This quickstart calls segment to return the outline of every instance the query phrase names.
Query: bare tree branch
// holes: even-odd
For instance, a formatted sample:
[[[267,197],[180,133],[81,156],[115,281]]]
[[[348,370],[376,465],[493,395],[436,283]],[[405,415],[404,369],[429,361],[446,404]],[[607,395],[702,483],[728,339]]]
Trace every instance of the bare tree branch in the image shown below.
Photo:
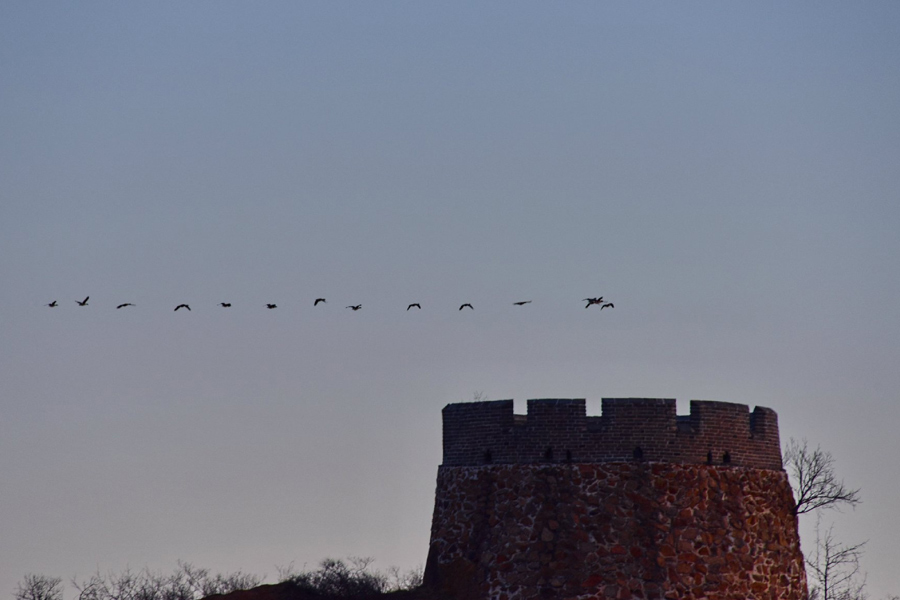
[[[858,489],[850,489],[836,478],[833,466],[834,460],[831,454],[818,447],[811,451],[805,438],[800,443],[791,438],[784,452],[784,464],[791,478],[796,495],[794,513],[798,515],[822,508],[839,508],[840,504],[844,503],[854,507],[861,502]]]
[[[823,600],[864,600],[868,597],[865,592],[866,578],[861,572],[859,562],[863,553],[862,549],[866,542],[850,546],[841,545],[833,536],[833,525],[823,532],[821,530],[821,520],[817,518],[816,529],[816,543],[812,555],[806,559],[808,569],[816,583],[810,594],[810,598],[814,597]]]
[[[78,600],[107,600],[109,593],[109,589],[106,581],[99,571],[93,575],[87,580],[83,582],[79,582],[76,578],[72,578],[72,584],[79,593]]]
[[[18,584],[13,596],[17,600],[62,600],[62,579],[36,574],[26,574],[22,582]]]
[[[73,578],[72,583],[79,593],[77,600],[198,600],[214,594],[225,594],[238,590],[251,589],[261,584],[263,578],[238,571],[233,573],[212,576],[208,569],[195,567],[190,563],[178,561],[178,567],[173,574],[167,576],[144,569],[138,573],[127,568],[119,574],[111,572],[103,576],[99,571],[83,582]],[[63,600],[59,598],[18,598],[15,600]]]

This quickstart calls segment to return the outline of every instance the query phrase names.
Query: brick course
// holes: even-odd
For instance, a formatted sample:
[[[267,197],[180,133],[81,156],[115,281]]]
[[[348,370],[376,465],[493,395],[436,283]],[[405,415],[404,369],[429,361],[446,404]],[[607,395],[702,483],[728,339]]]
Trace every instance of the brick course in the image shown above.
[[[443,409],[443,464],[449,466],[471,466],[487,464],[630,461],[636,458],[650,462],[669,462],[683,464],[725,464],[775,469],[782,469],[777,414],[769,408],[757,407],[750,413],[747,405],[710,401],[691,401],[690,416],[677,416],[675,399],[603,398],[601,417],[586,416],[584,399],[550,399],[528,400],[528,415],[513,415],[513,400],[451,404]]]

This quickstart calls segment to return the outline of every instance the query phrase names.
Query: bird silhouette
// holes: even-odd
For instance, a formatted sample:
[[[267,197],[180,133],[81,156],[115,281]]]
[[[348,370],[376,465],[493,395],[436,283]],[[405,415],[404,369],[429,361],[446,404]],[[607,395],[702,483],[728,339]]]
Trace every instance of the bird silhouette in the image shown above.
[[[600,310],[601,310],[608,307],[613,308],[614,308],[614,304],[612,303],[607,303],[602,305],[601,304]]]
[[[89,296],[82,301],[76,301],[76,303],[80,306],[84,306],[88,305]]]
[[[266,305],[268,309],[272,309],[277,308],[277,305],[275,304],[266,304]]]
[[[45,306],[52,307],[57,307],[58,305],[57,301],[55,300]]]
[[[191,308],[186,304],[179,304],[174,310],[176,311],[182,308],[186,308],[189,311],[191,311]]]
[[[314,302],[314,306],[317,306],[319,302],[326,303],[326,299],[324,298],[317,298]]]
[[[469,303],[465,303],[460,306],[459,308],[460,312],[463,308],[468,307],[473,310],[474,310],[473,306]]]
[[[586,299],[582,300],[587,302],[587,304],[585,308],[587,308],[594,304],[598,304],[602,303],[603,299],[602,295],[601,297],[597,298],[584,298]]]
[[[411,303],[413,304],[409,304],[406,310],[408,311],[409,310],[413,307],[415,307],[419,309],[421,309],[421,307],[419,303]]]
[[[124,303],[117,306],[116,309],[120,309],[124,307],[132,306],[136,306],[134,304],[130,303]]]
[[[524,301],[514,302],[513,304],[517,306],[522,306],[526,304],[533,302],[529,300],[530,301]]]
[[[360,304],[358,305],[352,305],[345,307],[354,310],[352,311],[357,311],[361,309],[362,305]]]
[[[222,307],[223,307],[227,308],[232,306],[232,304],[230,303],[223,302],[218,304]]]

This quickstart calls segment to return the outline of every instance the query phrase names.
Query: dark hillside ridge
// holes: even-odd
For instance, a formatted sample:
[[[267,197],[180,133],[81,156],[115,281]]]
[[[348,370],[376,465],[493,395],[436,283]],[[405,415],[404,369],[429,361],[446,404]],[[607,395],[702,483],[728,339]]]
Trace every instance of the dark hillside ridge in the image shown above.
[[[389,592],[376,594],[347,596],[328,595],[301,589],[289,581],[282,583],[263,585],[247,590],[242,590],[224,594],[217,594],[208,596],[202,600],[346,600],[350,598],[354,600],[445,600],[446,597],[424,589],[420,590]]]

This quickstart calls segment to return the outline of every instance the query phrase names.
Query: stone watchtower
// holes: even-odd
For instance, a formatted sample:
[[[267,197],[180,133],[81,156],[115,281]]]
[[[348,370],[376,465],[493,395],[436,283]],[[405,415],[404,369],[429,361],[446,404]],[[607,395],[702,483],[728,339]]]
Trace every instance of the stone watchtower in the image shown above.
[[[677,417],[675,399],[602,399],[602,416],[586,416],[584,399],[529,400],[527,415],[515,415],[512,400],[450,404],[443,409],[443,463],[439,468],[430,545],[425,577],[428,585],[463,600],[580,599],[732,599],[803,600],[806,596],[806,582],[791,488],[782,464],[776,412],[772,409],[720,402],[692,401],[690,415]]]

